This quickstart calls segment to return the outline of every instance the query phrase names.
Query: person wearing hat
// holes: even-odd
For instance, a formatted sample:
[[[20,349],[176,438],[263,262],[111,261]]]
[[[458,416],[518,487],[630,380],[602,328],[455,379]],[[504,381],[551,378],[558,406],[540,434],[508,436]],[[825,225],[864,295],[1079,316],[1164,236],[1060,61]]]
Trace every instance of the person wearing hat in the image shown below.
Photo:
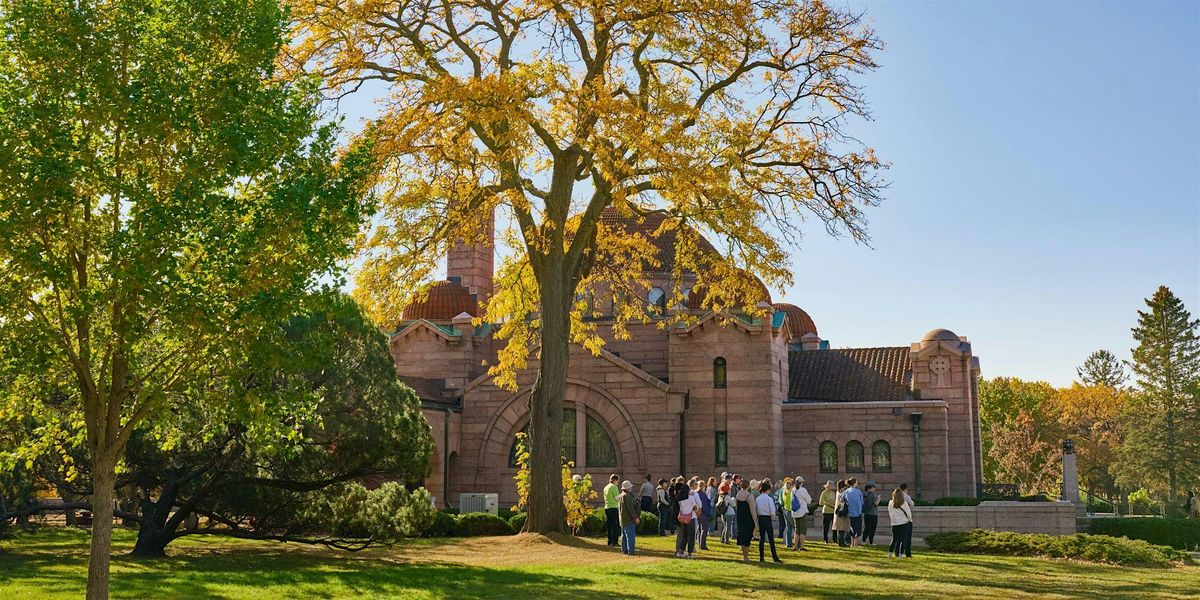
[[[809,513],[809,506],[812,502],[811,496],[804,486],[804,477],[797,475],[793,482],[793,488],[786,510],[790,510],[794,521],[794,550],[805,550],[804,545],[807,531],[811,524],[811,517]]]
[[[826,544],[830,543],[830,533],[835,511],[836,489],[833,480],[827,481],[819,498],[819,502],[823,519],[823,539]]]
[[[864,487],[864,499],[863,508],[864,528],[862,536],[862,543],[865,545],[873,545],[874,537],[877,528],[878,520],[878,511],[879,497],[876,490],[876,484],[872,481],[868,481]]]
[[[634,555],[635,547],[636,529],[640,519],[640,505],[638,497],[632,491],[632,482],[626,479],[620,486],[622,490],[617,499],[621,537],[620,542],[622,553],[628,555]]]

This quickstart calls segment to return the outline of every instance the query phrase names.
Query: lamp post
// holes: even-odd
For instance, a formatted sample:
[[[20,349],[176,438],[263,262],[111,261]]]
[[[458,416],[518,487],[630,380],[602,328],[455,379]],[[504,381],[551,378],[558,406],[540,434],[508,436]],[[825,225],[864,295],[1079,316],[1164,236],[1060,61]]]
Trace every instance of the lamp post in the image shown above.
[[[920,465],[921,461],[920,440],[920,423],[923,416],[921,412],[914,412],[909,414],[912,425],[914,453],[914,476],[915,474],[914,488],[917,499],[922,499],[922,494],[921,471]]]

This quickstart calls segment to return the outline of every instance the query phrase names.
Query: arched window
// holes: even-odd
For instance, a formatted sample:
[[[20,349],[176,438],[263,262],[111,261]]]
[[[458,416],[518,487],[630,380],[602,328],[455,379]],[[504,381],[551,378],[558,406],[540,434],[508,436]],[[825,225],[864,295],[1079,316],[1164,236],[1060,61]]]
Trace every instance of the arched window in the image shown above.
[[[872,468],[873,472],[882,473],[891,473],[891,456],[890,445],[887,441],[879,440],[873,443],[872,450]]]
[[[724,389],[727,385],[727,373],[726,360],[722,357],[717,357],[713,362],[713,387],[717,389]]]
[[[566,460],[574,462],[577,460],[576,437],[576,414],[574,409],[564,409],[563,413],[563,424],[561,434],[561,451]],[[516,454],[517,450],[517,441],[514,435],[514,439],[510,449],[508,465],[511,468],[517,468]],[[521,432],[528,434],[528,423],[521,430]]]
[[[836,444],[832,441],[825,441],[820,444],[819,451],[819,464],[820,472],[825,473],[838,473],[838,454]]]
[[[659,313],[665,313],[666,309],[666,296],[664,290],[659,287],[652,287],[647,296],[648,303]]]
[[[858,441],[851,441],[847,443],[845,450],[846,456],[846,471],[849,473],[861,473],[865,471],[864,451],[864,447],[862,443]]]
[[[586,416],[586,434],[585,463],[588,468],[597,467],[617,467],[617,459],[615,447],[611,438],[600,423],[591,416]]]

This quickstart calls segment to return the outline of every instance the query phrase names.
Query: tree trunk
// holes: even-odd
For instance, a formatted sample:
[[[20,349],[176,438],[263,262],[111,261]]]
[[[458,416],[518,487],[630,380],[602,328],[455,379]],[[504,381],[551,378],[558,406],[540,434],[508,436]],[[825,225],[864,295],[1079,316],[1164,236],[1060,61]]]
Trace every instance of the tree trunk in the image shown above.
[[[154,558],[165,556],[165,548],[173,538],[173,528],[167,529],[168,516],[177,496],[175,486],[167,485],[164,489],[157,502],[145,498],[141,504],[141,519],[136,543],[130,555],[135,557]]]
[[[112,534],[114,513],[113,506],[116,461],[107,459],[104,452],[93,452],[93,493],[92,504],[93,512],[86,598],[90,600],[107,600],[109,589],[109,572]]]
[[[529,507],[525,529],[530,532],[543,533],[563,532],[565,523],[561,474],[562,459],[561,436],[566,378],[569,365],[569,311],[563,299],[566,293],[560,269],[551,268],[545,271],[544,281],[539,281],[541,302],[541,355],[538,376],[530,396],[530,476]]]

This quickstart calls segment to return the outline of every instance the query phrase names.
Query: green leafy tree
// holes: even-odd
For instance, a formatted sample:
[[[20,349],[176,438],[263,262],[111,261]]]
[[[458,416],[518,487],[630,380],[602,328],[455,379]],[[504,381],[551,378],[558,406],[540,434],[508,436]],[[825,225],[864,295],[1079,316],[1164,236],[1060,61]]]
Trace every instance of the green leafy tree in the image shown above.
[[[56,410],[63,431],[82,431],[89,460],[93,514],[87,598],[107,598],[114,488],[119,464],[133,432],[196,397],[195,388],[245,361],[246,345],[293,312],[300,296],[344,257],[366,211],[363,165],[356,150],[337,162],[334,127],[317,128],[316,93],[305,81],[276,77],[274,62],[284,41],[284,13],[274,0],[3,0],[0,4],[0,324],[5,414],[39,414],[48,398],[62,397]],[[270,412],[243,406],[250,419]],[[255,403],[256,398],[230,397],[228,402]],[[66,392],[59,396],[44,394],[47,385]]]
[[[212,394],[258,397],[232,406],[235,410],[213,410],[214,402],[194,402],[170,419],[161,421],[135,435],[127,454],[127,484],[140,501],[139,534],[134,555],[161,556],[169,542],[190,534],[221,533],[247,538],[319,543],[342,548],[357,548],[402,537],[414,527],[393,515],[379,522],[396,524],[391,535],[380,529],[354,526],[324,527],[328,523],[353,523],[364,517],[351,511],[377,512],[372,503],[418,502],[418,496],[362,490],[350,494],[346,485],[358,481],[393,480],[418,483],[426,476],[433,442],[415,394],[398,381],[384,334],[370,322],[351,298],[330,293],[312,299],[318,308],[283,325],[272,339],[256,343],[254,359],[241,376],[211,389]],[[274,423],[245,416],[238,406],[268,406]],[[317,512],[304,508],[314,503],[325,507]]]
[[[1194,320],[1179,298],[1162,285],[1146,303],[1149,311],[1139,311],[1138,325],[1131,331],[1138,346],[1133,349],[1131,365],[1135,376],[1137,391],[1124,418],[1124,433],[1113,470],[1120,484],[1129,489],[1144,487],[1154,493],[1166,496],[1170,508],[1179,508],[1179,490],[1200,481],[1200,337],[1200,320]]]
[[[1036,447],[1056,448],[1058,444],[1057,419],[1053,412],[1053,403],[1056,393],[1055,388],[1046,382],[1030,382],[1008,376],[979,381],[981,444],[984,463],[984,477],[986,481],[1020,483],[1007,478],[1014,472],[1012,460],[1031,464],[1041,462],[1033,445],[1018,442],[1023,439],[1035,439],[1042,443]],[[996,441],[1002,434],[1006,442],[1002,453],[995,452]],[[1018,425],[1017,421],[1023,414],[1028,421]],[[1005,452],[1020,454],[1010,458]],[[1008,465],[1001,465],[1002,457]]]
[[[1124,385],[1128,377],[1123,366],[1113,353],[1104,349],[1100,349],[1091,353],[1082,365],[1076,369],[1080,381],[1086,386],[1104,386],[1119,389]]]

